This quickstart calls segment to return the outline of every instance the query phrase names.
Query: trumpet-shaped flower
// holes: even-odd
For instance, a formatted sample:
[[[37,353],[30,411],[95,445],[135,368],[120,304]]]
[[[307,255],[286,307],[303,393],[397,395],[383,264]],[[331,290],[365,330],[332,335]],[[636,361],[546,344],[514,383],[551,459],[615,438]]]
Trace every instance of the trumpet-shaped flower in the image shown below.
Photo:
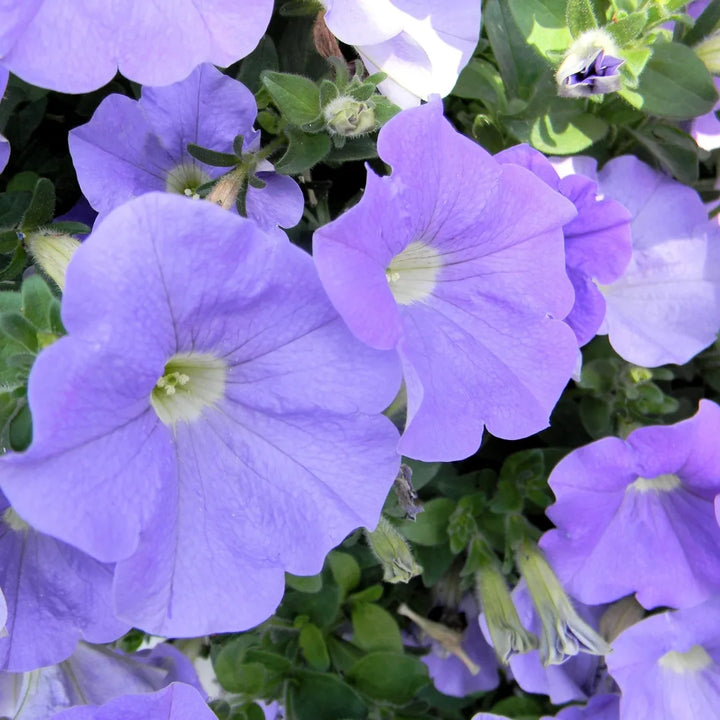
[[[82,638],[89,642],[101,643],[114,640],[129,629],[128,625],[117,620],[111,609],[111,588],[113,568],[60,541],[35,531],[13,512],[0,492],[0,587],[9,601],[11,610],[7,618],[7,634],[0,638],[0,668],[12,672],[23,672],[62,661],[72,653],[78,641]]]
[[[564,233],[567,273],[575,291],[575,303],[565,321],[574,330],[580,347],[594,338],[606,315],[606,302],[596,283],[608,284],[621,277],[631,258],[630,215],[621,204],[612,200],[599,198],[596,183],[583,175],[573,174],[561,179],[552,164],[538,151],[526,145],[518,145],[494,156],[501,162],[510,162],[526,168],[575,204],[578,214],[562,228]]]
[[[572,158],[557,166],[561,174],[577,172],[596,178],[602,196],[621,202],[631,214],[632,257],[626,270],[618,280],[599,286],[607,305],[605,321],[598,332],[608,335],[609,341],[619,355],[630,362],[647,367],[671,363],[683,364],[714,341],[720,328],[720,229],[715,222],[708,222],[706,209],[697,193],[632,156],[622,156],[611,160],[596,174],[594,161],[583,158]]]
[[[204,693],[191,663],[185,656],[171,645],[164,643],[157,646],[150,651],[146,650],[130,655],[101,646],[93,646],[80,642],[71,657],[56,665],[51,665],[26,673],[0,673],[0,713],[15,720],[47,720],[70,708],[102,704],[122,696],[151,693],[177,682],[185,684],[203,697]]]
[[[638,428],[624,441],[617,438],[604,438],[574,451],[558,464],[548,480],[558,500],[546,512],[558,528],[545,534],[541,544],[569,592],[585,603],[597,604],[635,593],[640,604],[649,609],[659,606],[689,607],[720,591],[720,528],[716,522],[713,501],[720,489],[720,406],[703,399],[696,415],[675,425]]]
[[[168,194],[150,193],[113,210],[76,253],[68,269],[61,316],[69,334],[41,352],[29,378],[29,402],[33,417],[34,440],[27,451],[0,459],[3,490],[21,516],[38,528],[78,547],[104,562],[118,561],[114,579],[114,604],[119,617],[148,631],[168,635],[191,635],[245,629],[269,617],[282,596],[285,571],[312,575],[320,570],[326,553],[357,526],[374,526],[386,495],[398,471],[397,430],[379,412],[388,405],[400,384],[397,363],[391,354],[375,352],[353,339],[325,297],[310,257],[288,242],[262,232],[256,225],[205,202],[193,202]]]
[[[110,81],[118,70],[128,78],[144,85],[166,85],[185,78],[199,63],[208,62],[225,67],[251,52],[266,30],[272,12],[273,0],[155,0],[149,3],[139,0],[115,3],[93,0],[81,3],[69,3],[62,0],[24,0],[20,2],[5,2],[0,7],[0,63],[29,83],[61,92],[82,93],[96,89]]]
[[[215,720],[216,716],[196,689],[183,683],[172,683],[167,687],[154,693],[139,695],[127,695],[116,698],[101,706],[78,706],[64,711],[54,716],[52,720]]]
[[[677,720],[681,718],[705,718],[714,720],[720,717],[720,642],[717,630],[720,623],[720,598],[716,595],[696,607],[675,611],[666,611],[647,618],[627,629],[618,637],[613,646],[614,652],[607,657],[608,670],[621,688],[619,720],[633,720],[644,717],[660,720]]]
[[[398,114],[379,131],[379,156],[393,168],[391,176],[379,177],[369,170],[365,194],[356,206],[314,234],[314,256],[326,291],[354,334],[372,347],[396,350],[403,365],[408,404],[406,429],[398,449],[405,455],[424,460],[456,460],[474,453],[480,443],[484,425],[495,435],[513,440],[544,429],[551,411],[574,368],[577,346],[574,334],[562,320],[573,305],[573,290],[565,272],[562,226],[576,214],[572,204],[522,167],[499,163],[476,144],[458,134],[444,118],[440,101]]]
[[[165,88],[144,88],[139,102],[118,93],[110,95],[102,101],[89,123],[76,128],[69,133],[69,146],[81,188],[92,206],[103,216],[129,199],[151,191],[168,191],[192,197],[199,186],[222,175],[228,168],[211,167],[195,159],[188,153],[187,146],[192,143],[220,152],[233,153],[233,138],[243,134],[245,150],[258,150],[260,133],[253,128],[257,110],[252,93],[241,83],[221,73],[211,65],[201,65],[188,78]],[[248,187],[246,201],[247,214],[260,224],[268,228],[278,224],[287,227],[295,225],[303,213],[302,191],[291,178],[273,173],[271,164],[264,160],[257,176],[267,184],[263,189]]]
[[[0,133],[0,172],[4,169],[8,161],[10,153],[10,147],[8,141]],[[2,98],[6,88],[9,76],[9,72],[0,65],[0,98]]]
[[[321,0],[326,9],[325,22],[332,33],[343,42],[356,47],[369,72],[385,72],[389,77],[377,86],[393,102],[402,108],[417,106],[434,93],[444,97],[452,90],[462,69],[471,58],[479,39],[481,15],[481,3],[476,0],[460,0],[450,3],[439,0]]]

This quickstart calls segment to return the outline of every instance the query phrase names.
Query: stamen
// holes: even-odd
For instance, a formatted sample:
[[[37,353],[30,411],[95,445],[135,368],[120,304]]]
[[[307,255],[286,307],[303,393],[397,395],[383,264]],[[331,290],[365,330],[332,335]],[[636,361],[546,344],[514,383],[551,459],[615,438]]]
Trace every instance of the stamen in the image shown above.
[[[693,673],[698,672],[713,664],[713,659],[701,645],[694,645],[687,652],[671,651],[667,652],[659,659],[658,664],[662,667],[678,674]]]

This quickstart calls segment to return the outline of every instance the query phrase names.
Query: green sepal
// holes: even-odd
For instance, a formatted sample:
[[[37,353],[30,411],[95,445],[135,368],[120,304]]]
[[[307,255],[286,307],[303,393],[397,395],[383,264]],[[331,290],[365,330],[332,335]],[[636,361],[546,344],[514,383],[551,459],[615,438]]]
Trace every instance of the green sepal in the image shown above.
[[[48,228],[53,232],[71,235],[85,235],[90,234],[92,230],[90,226],[80,222],[69,221],[53,222]]]
[[[34,187],[30,204],[24,214],[21,225],[25,232],[32,230],[51,221],[54,215],[55,207],[55,189],[53,183],[49,180],[45,178],[39,178]]]
[[[320,116],[320,92],[318,86],[312,81],[304,76],[266,71],[261,76],[263,84],[271,96],[274,102],[284,117],[291,123],[298,126],[312,122]]]
[[[320,103],[321,107],[325,107],[330,102],[340,96],[340,93],[336,85],[329,80],[324,79],[320,81],[319,90]]]
[[[576,37],[585,31],[599,27],[595,12],[592,0],[567,0],[566,9],[566,20],[568,28],[573,37]]]
[[[198,145],[194,143],[188,143],[187,148],[188,153],[194,158],[207,165],[215,167],[232,167],[238,164],[239,159],[235,154],[218,152]]]
[[[258,189],[264,189],[267,185],[266,181],[263,180],[255,175],[251,175],[248,179],[248,185],[253,188]]]
[[[232,146],[233,148],[233,152],[235,155],[235,162],[242,157],[244,150],[244,135],[236,135],[233,140]]]

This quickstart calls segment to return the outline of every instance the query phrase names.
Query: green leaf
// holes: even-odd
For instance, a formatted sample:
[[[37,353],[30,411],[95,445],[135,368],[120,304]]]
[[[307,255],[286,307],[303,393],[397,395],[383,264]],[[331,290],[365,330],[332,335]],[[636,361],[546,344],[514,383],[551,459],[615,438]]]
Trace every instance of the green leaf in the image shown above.
[[[519,29],[529,45],[534,46],[546,57],[554,61],[557,57],[565,52],[572,42],[572,37],[566,21],[566,0],[509,0],[508,4]]]
[[[416,557],[423,567],[422,578],[425,587],[432,587],[442,578],[449,569],[455,558],[449,547],[449,543],[427,547],[418,545],[414,549]]]
[[[19,452],[24,451],[30,445],[32,438],[32,420],[29,406],[25,403],[20,403],[17,412],[10,422],[9,429],[9,440],[10,446],[14,451]]]
[[[347,162],[372,159],[377,157],[376,139],[374,135],[368,135],[355,138],[348,138],[342,148],[333,148],[325,160],[327,164],[337,164]]]
[[[81,222],[65,221],[51,223],[50,227],[53,232],[71,235],[88,235],[91,231],[91,227]]]
[[[377,650],[389,650],[402,652],[403,645],[398,624],[394,617],[385,609],[375,604],[367,603],[353,603],[351,617],[353,628],[353,642],[360,648],[368,651]]]
[[[383,594],[383,587],[379,584],[374,584],[354,593],[347,598],[348,602],[367,602],[371,603],[375,602],[381,598]]]
[[[443,466],[440,462],[423,462],[407,458],[403,458],[403,463],[409,466],[412,471],[412,483],[415,490],[419,490],[426,485],[436,477]]]
[[[414,522],[404,521],[398,525],[400,532],[413,543],[432,546],[444,543],[448,540],[447,533],[448,519],[455,509],[456,503],[448,498],[436,498],[426,503],[424,507],[424,512],[418,515]]]
[[[278,52],[272,39],[266,34],[260,41],[258,45],[252,53],[244,58],[240,65],[241,66],[235,78],[255,93],[261,88],[261,74],[263,70],[279,70],[279,64]]]
[[[194,158],[203,163],[215,167],[232,167],[238,164],[239,159],[235,154],[218,152],[198,145],[194,143],[188,143],[187,148],[188,153]]]
[[[20,242],[20,238],[18,232],[14,230],[6,230],[4,231],[0,231],[0,253],[10,253],[16,250]]]
[[[360,583],[361,575],[361,570],[358,563],[353,556],[347,553],[339,551],[333,551],[327,556],[327,561],[336,582],[344,595],[354,588]]]
[[[629,14],[611,23],[605,28],[621,48],[630,44],[634,41],[641,35],[648,22],[648,15],[646,11],[638,11]]]
[[[694,25],[682,39],[683,43],[687,45],[692,46],[696,44],[717,29],[720,24],[720,2],[713,0],[706,8],[696,20]]]
[[[315,593],[307,593],[290,590],[286,592],[278,614],[284,617],[294,618],[299,615],[305,615],[319,627],[324,628],[334,622],[340,608],[341,601],[339,588],[327,575],[323,580],[323,586],[321,590]]]
[[[285,153],[275,164],[275,170],[283,174],[292,175],[299,174],[312,167],[326,157],[331,150],[332,144],[329,137],[325,134],[308,134],[292,128],[287,128],[286,132],[288,139],[288,147]]]
[[[474,99],[481,100],[492,112],[503,112],[507,106],[507,102],[502,77],[492,64],[480,58],[473,58],[460,73],[452,94],[463,99]]]
[[[55,189],[53,183],[44,177],[37,180],[34,188],[30,204],[25,213],[22,222],[22,226],[25,231],[31,230],[48,223],[52,220],[55,209]]]
[[[323,585],[321,573],[311,576],[297,576],[290,573],[286,573],[285,578],[287,586],[302,593],[316,593],[320,591]]]
[[[8,192],[0,194],[0,227],[7,228],[12,228],[19,225],[32,197],[31,192]]]
[[[678,43],[660,42],[655,45],[652,54],[639,78],[638,88],[632,89],[626,88],[620,92],[629,102],[649,114],[671,119],[682,120],[690,119],[710,112],[717,101],[718,97],[712,78],[706,67],[690,48]]]
[[[230,692],[242,693],[247,695],[256,697],[262,694],[268,675],[266,668],[261,663],[246,663],[237,665],[233,669],[231,679],[226,678],[226,682],[221,684]]]
[[[312,623],[306,623],[301,629],[299,639],[299,644],[302,652],[310,666],[319,671],[325,671],[329,669],[330,665],[330,660],[327,648],[322,633],[318,627]]]
[[[327,645],[333,665],[338,671],[344,674],[365,654],[351,643],[339,639],[331,634],[327,639]]]
[[[25,268],[27,260],[27,255],[25,249],[19,244],[12,256],[6,259],[4,257],[0,263],[0,280],[13,279],[19,275]]]
[[[20,313],[12,312],[8,312],[0,315],[0,333],[13,340],[32,353],[38,352],[37,333],[35,327],[23,317]]]
[[[483,15],[483,23],[491,45],[494,57],[498,64],[505,86],[510,96],[525,99],[531,94],[538,79],[549,67],[548,63],[529,46],[509,8],[507,0],[488,0],[485,4]]]
[[[348,673],[348,677],[357,689],[375,700],[399,707],[408,704],[419,690],[430,682],[427,668],[421,660],[413,656],[390,652],[373,652],[359,660]]]
[[[529,135],[527,139],[535,148],[547,154],[569,155],[584,151],[607,134],[608,126],[604,120],[585,111],[583,101],[574,101],[562,98],[553,98],[548,112],[531,121]],[[517,121],[509,121],[508,125],[516,134],[526,132],[527,123],[522,125]]]
[[[50,329],[50,309],[55,299],[53,294],[46,283],[40,275],[33,275],[26,278],[23,282],[21,290],[22,304],[22,312],[25,318],[31,322],[37,330],[46,330]]]
[[[291,123],[298,126],[312,122],[320,116],[320,92],[318,86],[308,78],[296,75],[266,71],[261,76],[263,84],[270,94],[281,113]]]
[[[566,11],[566,20],[568,28],[573,37],[576,37],[585,31],[599,27],[594,10],[592,0],[567,0]]]
[[[337,720],[341,718],[351,720],[363,720],[367,717],[368,711],[367,707],[357,692],[335,675],[323,674],[306,671],[298,676],[299,683],[291,685],[288,689],[289,704],[292,710],[292,716],[297,720]]]
[[[251,646],[257,642],[256,637],[249,635],[245,635],[237,637],[222,647],[218,653],[214,658],[213,665],[218,682],[229,691],[240,692],[240,690],[233,690],[241,683],[236,678],[236,669],[244,662],[246,653]]]
[[[696,142],[680,129],[666,125],[656,124],[643,127],[636,131],[626,128],[656,159],[665,170],[673,175],[682,183],[691,185],[698,179],[699,167]]]

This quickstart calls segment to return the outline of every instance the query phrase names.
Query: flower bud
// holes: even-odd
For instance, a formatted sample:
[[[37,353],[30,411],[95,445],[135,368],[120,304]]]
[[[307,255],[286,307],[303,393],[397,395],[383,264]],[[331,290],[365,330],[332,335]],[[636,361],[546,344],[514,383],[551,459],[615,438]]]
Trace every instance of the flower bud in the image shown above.
[[[568,50],[556,74],[559,95],[563,97],[577,98],[617,91],[621,86],[621,77],[618,70],[624,61],[618,57],[619,52],[611,36],[604,30],[597,29],[584,32],[575,40]]]
[[[540,656],[544,666],[561,664],[579,652],[584,652],[596,655],[604,655],[610,652],[611,648],[590,625],[580,618],[556,576],[539,549],[534,543],[523,540],[516,553],[516,560],[519,569],[525,579],[542,627],[540,642]]]
[[[80,241],[68,234],[56,233],[49,230],[39,230],[26,236],[25,241],[26,248],[33,259],[45,274],[53,280],[61,290],[64,290],[66,269],[74,253],[80,245]]]
[[[235,205],[239,195],[244,188],[247,180],[247,171],[242,167],[238,167],[219,178],[205,199],[211,202],[226,210],[230,210]]]
[[[705,65],[709,72],[713,74],[720,74],[720,31],[716,31],[694,46],[693,50],[698,57]]]
[[[382,516],[374,532],[365,531],[370,548],[381,563],[383,570],[383,580],[392,583],[407,583],[410,579],[422,573],[423,569],[415,560],[408,544],[404,537]]]
[[[328,103],[323,109],[323,114],[328,131],[333,134],[345,137],[356,137],[373,131],[377,125],[373,103],[366,101],[359,101],[350,96],[341,95]]]
[[[538,644],[536,637],[522,626],[503,574],[492,563],[488,563],[475,575],[476,589],[495,652],[500,662],[507,665],[513,655],[526,653],[536,648]]]

